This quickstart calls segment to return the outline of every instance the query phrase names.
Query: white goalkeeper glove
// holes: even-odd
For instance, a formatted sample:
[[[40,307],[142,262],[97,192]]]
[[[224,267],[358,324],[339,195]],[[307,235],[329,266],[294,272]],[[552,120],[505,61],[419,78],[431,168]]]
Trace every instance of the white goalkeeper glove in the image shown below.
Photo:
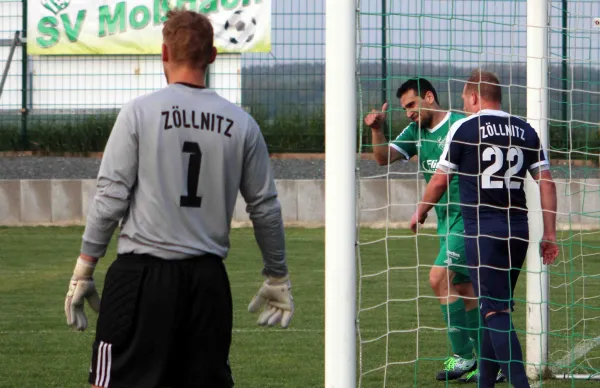
[[[269,277],[268,276],[257,293],[249,304],[248,309],[251,314],[257,312],[262,308],[264,309],[259,316],[258,321],[259,325],[275,326],[280,322],[283,329],[288,327],[294,313],[294,307],[293,298],[291,292],[291,283],[287,275],[282,278]]]
[[[76,264],[69,286],[65,301],[65,312],[68,325],[77,330],[83,331],[88,327],[88,322],[84,310],[84,300],[87,300],[89,305],[94,311],[99,312],[100,306],[100,298],[96,289],[93,278],[93,274],[97,263],[87,261],[79,257]]]

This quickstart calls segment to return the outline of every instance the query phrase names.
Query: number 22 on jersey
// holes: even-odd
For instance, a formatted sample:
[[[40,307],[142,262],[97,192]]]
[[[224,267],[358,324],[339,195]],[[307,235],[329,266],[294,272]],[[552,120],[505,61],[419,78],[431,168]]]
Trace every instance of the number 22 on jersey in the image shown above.
[[[482,189],[501,189],[505,187],[511,189],[521,189],[521,181],[511,181],[512,176],[518,173],[524,165],[524,154],[520,147],[510,147],[505,156],[501,148],[494,146],[489,146],[481,154],[482,161],[493,161],[493,164],[486,168],[482,173],[481,184]],[[509,168],[506,169],[503,180],[496,179],[492,180],[492,176],[503,168],[505,160],[507,163]],[[514,165],[510,166],[512,162]]]

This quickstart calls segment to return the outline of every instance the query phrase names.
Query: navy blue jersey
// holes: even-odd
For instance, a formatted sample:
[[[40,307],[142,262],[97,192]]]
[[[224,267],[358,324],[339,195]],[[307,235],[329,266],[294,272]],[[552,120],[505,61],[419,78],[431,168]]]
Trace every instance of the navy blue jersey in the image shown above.
[[[527,227],[527,209],[524,185],[527,170],[534,176],[548,168],[549,164],[536,131],[526,122],[505,112],[496,110],[483,110],[478,113],[455,123],[452,127],[439,163],[444,170],[458,174],[461,206],[466,234],[476,234],[505,230],[509,228],[522,230]]]

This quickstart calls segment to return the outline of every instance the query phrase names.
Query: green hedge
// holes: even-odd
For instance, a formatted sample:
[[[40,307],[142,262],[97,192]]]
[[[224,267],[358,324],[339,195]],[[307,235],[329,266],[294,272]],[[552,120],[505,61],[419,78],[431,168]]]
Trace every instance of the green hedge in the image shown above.
[[[26,129],[28,144],[27,150],[50,152],[94,152],[103,150],[115,120],[116,114],[88,114],[90,115],[69,117],[65,115],[41,116],[29,116],[26,123]],[[17,151],[24,150],[21,136],[22,122],[15,120],[8,120],[0,117],[0,151]]]
[[[550,127],[549,141],[550,147],[550,159],[590,160],[597,164],[600,151],[600,126],[579,122],[572,122],[570,126],[563,123],[551,122]]]
[[[116,112],[97,114],[77,115],[30,115],[26,121],[27,128],[28,150],[51,152],[75,152],[82,153],[103,151],[116,116]],[[295,114],[280,114],[271,119],[264,110],[254,108],[251,112],[261,128],[271,153],[324,153],[325,138],[324,117],[323,112],[316,112],[311,115]],[[555,122],[550,122],[551,159],[584,159],[597,160],[600,147],[600,133],[598,127],[587,124],[573,122],[570,128]],[[20,116],[0,116],[0,151],[15,151],[24,150],[20,137],[22,125]],[[407,124],[405,117],[393,115],[394,123],[391,136],[395,136],[403,126]],[[370,152],[370,130],[363,132],[363,152]],[[336,136],[346,136],[347,128],[335,128]]]
[[[90,114],[83,116],[29,116],[26,125],[26,130],[29,150],[48,152],[79,152],[83,153],[103,151],[105,145],[115,120],[116,114]],[[270,151],[274,153],[293,152],[324,152],[324,120],[322,116],[316,115],[309,117],[298,115],[287,115],[268,120],[257,114],[255,117],[262,130]],[[0,116],[0,151],[19,151],[24,149],[21,139],[21,121],[12,117],[10,119]]]

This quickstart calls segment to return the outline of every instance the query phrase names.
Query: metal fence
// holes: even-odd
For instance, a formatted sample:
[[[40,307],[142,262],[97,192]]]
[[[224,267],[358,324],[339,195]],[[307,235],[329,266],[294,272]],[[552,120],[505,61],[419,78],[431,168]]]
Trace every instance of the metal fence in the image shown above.
[[[482,66],[497,72],[505,86],[505,109],[525,117],[525,92],[526,2],[518,0],[463,0],[399,2],[388,0],[357,0],[360,17],[358,72],[360,79],[361,112],[379,107],[383,100],[391,101],[395,110],[390,135],[397,134],[405,123],[395,98],[395,89],[407,78],[419,75],[429,78],[437,88],[442,105],[450,109],[460,109],[461,83],[473,68]],[[0,149],[38,149],[54,151],[98,151],[102,149],[116,111],[125,101],[165,86],[159,56],[26,56],[26,42],[17,41],[0,99]],[[310,1],[272,0],[272,52],[222,57],[210,70],[209,83],[220,93],[250,110],[262,127],[271,152],[322,152],[324,148],[324,2]],[[586,147],[583,156],[575,153],[571,157],[584,157],[598,147],[598,123],[600,119],[600,29],[592,29],[592,16],[600,16],[600,6],[597,1],[550,1],[549,68],[551,146],[562,151]],[[15,33],[26,35],[26,1],[0,0],[0,69],[5,70]]]

